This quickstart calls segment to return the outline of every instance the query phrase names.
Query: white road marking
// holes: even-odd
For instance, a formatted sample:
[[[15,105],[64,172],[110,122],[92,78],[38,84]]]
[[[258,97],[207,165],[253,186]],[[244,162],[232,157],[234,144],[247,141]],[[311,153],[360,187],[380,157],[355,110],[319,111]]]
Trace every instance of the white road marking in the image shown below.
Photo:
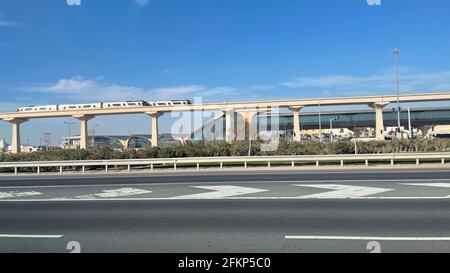
[[[291,184],[296,183],[306,183],[310,184],[317,183],[317,184],[324,183],[364,183],[377,182],[381,183],[390,182],[395,182],[399,183],[404,182],[411,182],[416,181],[420,182],[427,181],[450,181],[450,178],[446,178],[444,179],[391,179],[353,180],[296,180],[274,181],[224,181],[206,182],[202,181],[192,182],[178,182],[156,183],[130,183],[108,184],[84,184],[68,185],[54,185],[32,186],[0,186],[0,189],[28,189],[51,188],[71,188],[94,187],[115,187],[138,186],[161,186],[172,185],[207,184],[211,185],[228,183],[229,184],[260,184],[287,183]]]
[[[47,239],[56,238],[60,238],[64,236],[62,235],[36,235],[12,234],[0,234],[0,238],[42,238]]]
[[[350,198],[354,198],[363,197],[368,195],[372,195],[389,191],[391,191],[394,189],[385,188],[381,188],[358,186],[349,185],[329,184],[298,184],[297,186],[308,187],[333,190],[333,191],[315,194],[300,196],[297,198],[304,199],[333,199]]]
[[[450,188],[450,183],[400,183],[403,185],[416,186],[420,186],[437,187]]]
[[[129,188],[121,188],[119,189],[109,190],[105,190],[100,193],[76,196],[75,199],[85,199],[106,198],[114,198],[119,197],[136,195],[145,194],[151,193],[152,191],[145,190],[141,189]]]
[[[389,188],[381,188],[360,186],[336,184],[321,183],[310,181],[311,184],[299,184],[293,185],[299,187],[303,186],[324,189],[329,189],[333,191],[309,195],[289,197],[283,196],[238,196],[243,195],[269,191],[265,189],[226,185],[215,186],[211,185],[218,183],[204,182],[210,186],[192,186],[195,188],[212,190],[212,192],[194,194],[170,197],[156,197],[144,198],[140,197],[130,198],[123,197],[134,195],[151,193],[152,191],[130,188],[124,188],[113,190],[107,190],[99,193],[83,195],[72,197],[44,199],[20,199],[16,198],[2,200],[0,197],[0,202],[27,202],[86,201],[159,201],[182,199],[180,200],[211,199],[248,200],[287,200],[322,199],[344,199],[367,200],[446,200],[450,199],[450,195],[441,197],[423,196],[367,196],[394,190]],[[398,183],[400,184],[416,186],[418,185],[433,186],[441,186],[450,187],[450,183]],[[291,184],[294,181],[281,181],[277,183],[287,183]],[[157,185],[156,184],[138,184],[136,185],[146,186]],[[351,182],[348,180],[336,180],[336,182]],[[251,184],[262,183],[254,181],[245,183]],[[440,179],[434,181],[448,181],[448,179]],[[273,181],[265,181],[264,184],[273,183]],[[80,185],[79,187],[90,186],[94,185]],[[171,183],[162,183],[158,185],[166,185]],[[399,180],[402,181],[415,181],[413,180]],[[50,186],[36,186],[39,187],[52,187]],[[387,182],[385,181],[375,180],[378,182]],[[67,187],[63,185],[54,187]],[[423,181],[423,179],[419,179],[416,181]]]
[[[450,237],[377,237],[367,236],[369,237],[361,236],[297,236],[287,235],[284,239],[299,240],[352,240],[375,241],[450,241]]]
[[[9,192],[0,192],[0,199],[7,198],[23,197],[30,196],[41,195],[42,193],[34,191],[27,192],[11,191]]]
[[[234,196],[241,195],[265,192],[269,190],[263,189],[254,188],[226,185],[228,186],[192,186],[195,188],[213,190],[213,192],[200,193],[173,197],[167,199],[222,199]]]
[[[77,202],[90,201],[88,202],[101,201],[105,202],[108,201],[160,201],[193,200],[206,200],[211,198],[202,199],[186,198],[176,198],[168,197],[160,198],[154,197],[156,198],[113,198],[93,199],[87,198],[83,199],[65,198],[41,199],[0,199],[0,203],[9,202]],[[351,200],[450,200],[450,196],[442,197],[418,197],[415,196],[411,197],[359,197],[345,198]],[[291,197],[224,197],[219,200],[293,200],[316,200],[313,198]],[[344,199],[342,198],[327,198],[330,199]],[[220,198],[214,198],[210,200],[216,200]]]
[[[153,173],[155,174],[142,173],[128,174],[112,173],[108,175],[84,174],[68,174],[63,176],[59,175],[50,176],[46,176],[24,175],[20,177],[9,175],[0,175],[0,181],[5,180],[15,181],[38,180],[52,180],[75,179],[84,180],[82,179],[100,178],[107,179],[116,178],[142,178],[149,177],[153,178],[158,177],[183,177],[187,174],[191,176],[196,176],[200,177],[205,176],[209,176],[213,173],[216,176],[229,176],[230,174],[223,171],[211,171],[211,172],[205,171],[203,173],[187,172],[172,173],[168,171],[169,172]],[[413,167],[405,169],[377,168],[360,170],[362,169],[347,169],[343,171],[328,170],[315,171],[307,170],[303,171],[301,170],[293,171],[277,170],[273,171],[261,170],[260,171],[254,170],[240,170],[239,175],[245,176],[249,176],[257,174],[302,174],[344,174],[350,171],[355,174],[405,173],[434,173],[438,172],[443,173],[449,173],[450,171],[448,168],[424,168],[417,171],[417,165]],[[433,180],[441,180],[439,179],[430,179]],[[235,172],[235,170],[229,170],[231,171]]]

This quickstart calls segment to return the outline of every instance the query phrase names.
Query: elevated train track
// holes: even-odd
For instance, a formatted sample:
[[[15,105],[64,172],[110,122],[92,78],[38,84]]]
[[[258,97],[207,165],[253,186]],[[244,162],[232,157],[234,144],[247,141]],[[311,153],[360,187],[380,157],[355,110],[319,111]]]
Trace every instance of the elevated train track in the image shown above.
[[[376,118],[376,134],[378,140],[384,140],[383,132],[384,128],[383,117],[383,109],[388,105],[397,101],[397,96],[393,95],[386,96],[366,96],[317,99],[295,99],[275,100],[244,102],[225,102],[221,103],[162,105],[158,104],[121,107],[80,109],[62,109],[46,111],[38,111],[6,113],[0,114],[0,119],[12,123],[12,152],[16,153],[20,152],[20,124],[31,119],[46,118],[73,117],[80,120],[81,126],[80,135],[81,139],[80,148],[85,149],[88,147],[87,142],[87,122],[96,116],[132,114],[148,114],[152,119],[152,146],[158,146],[158,118],[165,113],[172,112],[205,111],[221,111],[225,113],[226,119],[226,137],[227,141],[232,141],[236,139],[235,114],[239,113],[243,116],[245,124],[245,139],[250,137],[249,129],[252,118],[258,113],[269,111],[274,108],[288,108],[292,111],[294,120],[294,137],[296,141],[300,139],[299,113],[304,107],[346,105],[367,105],[375,110]],[[401,103],[410,103],[444,101],[450,101],[450,92],[445,93],[426,93],[403,95],[398,98]]]

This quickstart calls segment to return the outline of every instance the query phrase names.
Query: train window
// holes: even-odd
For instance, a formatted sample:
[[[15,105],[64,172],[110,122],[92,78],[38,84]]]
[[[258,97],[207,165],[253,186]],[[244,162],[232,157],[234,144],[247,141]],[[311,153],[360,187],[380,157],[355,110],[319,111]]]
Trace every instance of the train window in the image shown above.
[[[121,106],[121,104],[113,104],[113,106]]]
[[[90,105],[87,105],[83,106],[83,108],[90,108],[92,106]]]
[[[128,103],[129,106],[135,106],[137,104],[133,103]]]

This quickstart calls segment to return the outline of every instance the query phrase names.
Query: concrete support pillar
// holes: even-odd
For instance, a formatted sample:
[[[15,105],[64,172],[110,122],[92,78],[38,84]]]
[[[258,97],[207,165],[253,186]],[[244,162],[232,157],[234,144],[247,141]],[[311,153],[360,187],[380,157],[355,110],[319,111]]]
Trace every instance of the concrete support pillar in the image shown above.
[[[146,114],[150,116],[152,120],[151,131],[151,143],[152,147],[158,147],[159,145],[159,138],[158,121],[159,117],[163,115],[163,113],[159,112],[147,112]]]
[[[265,113],[271,111],[270,109],[244,109],[246,110],[241,110],[237,111],[242,117],[244,122],[243,123],[238,123],[237,134],[238,141],[239,140],[256,140],[258,136],[258,128],[257,123],[252,123],[252,119],[259,113]]]
[[[88,141],[88,121],[93,118],[94,118],[94,116],[88,115],[81,115],[77,116],[74,116],[74,118],[78,119],[80,122],[80,149],[87,149],[89,148]]]
[[[235,135],[235,111],[231,109],[232,110],[224,110],[225,114],[225,138],[228,143],[230,143],[234,141],[236,136]]]
[[[248,140],[254,140],[256,139],[258,134],[257,129],[257,124],[253,124],[251,119],[255,118],[253,117],[259,113],[255,111],[247,111],[249,112],[244,112],[243,114],[245,125],[245,139]]]
[[[261,111],[253,110],[242,110],[237,112],[241,115],[243,119],[243,123],[238,123],[237,134],[237,139],[240,140],[255,140],[257,137],[257,126],[251,122],[255,115]]]
[[[129,142],[130,142],[132,138],[127,138],[129,139],[121,140],[119,139],[118,141],[121,143],[124,148],[124,149],[128,149],[129,147]]]
[[[21,152],[20,133],[20,125],[23,123],[27,121],[27,119],[17,119],[13,118],[15,119],[5,120],[12,124],[12,142],[11,146],[12,146],[11,152],[14,154],[20,153]]]
[[[376,140],[379,141],[383,141],[385,140],[384,135],[384,125],[383,114],[383,110],[389,103],[380,102],[376,102],[369,105],[369,106],[375,110],[376,122],[375,131],[376,129]]]
[[[301,141],[300,122],[299,112],[302,110],[303,106],[291,106],[293,107],[289,107],[289,109],[293,114],[293,125],[294,141],[298,141],[297,142]]]

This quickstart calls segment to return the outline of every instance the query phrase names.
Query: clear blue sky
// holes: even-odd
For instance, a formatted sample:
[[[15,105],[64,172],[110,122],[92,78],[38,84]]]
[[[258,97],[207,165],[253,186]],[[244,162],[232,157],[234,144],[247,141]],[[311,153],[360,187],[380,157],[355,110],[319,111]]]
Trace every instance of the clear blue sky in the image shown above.
[[[437,91],[450,91],[450,2],[446,0],[381,0],[381,6],[369,6],[366,0],[199,0],[117,0],[111,1],[81,0],[81,6],[69,6],[65,0],[0,0],[0,112],[13,110],[20,105],[27,105],[133,99],[156,100],[202,97],[204,101],[229,101],[282,98],[342,96],[395,93],[392,52],[395,47],[401,48],[401,92]],[[101,134],[149,133],[150,123],[147,117],[134,116],[116,118],[97,118],[92,124],[100,124],[95,130]],[[23,138],[37,145],[43,132],[52,132],[54,144],[68,131],[63,119],[30,121],[23,125]],[[0,121],[0,138],[10,139],[10,125]],[[172,118],[166,117],[162,129],[167,131]]]

